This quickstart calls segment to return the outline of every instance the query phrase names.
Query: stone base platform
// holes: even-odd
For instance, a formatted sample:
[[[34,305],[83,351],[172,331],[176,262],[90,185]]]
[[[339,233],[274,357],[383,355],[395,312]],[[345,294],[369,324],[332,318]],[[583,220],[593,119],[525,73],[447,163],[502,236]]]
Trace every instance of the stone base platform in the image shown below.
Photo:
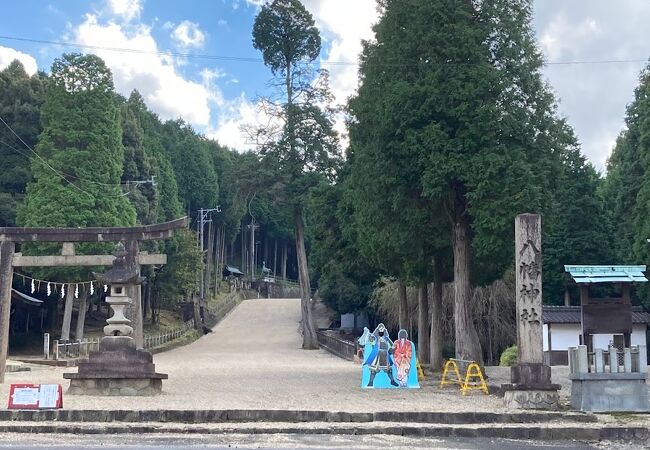
[[[70,386],[67,393],[74,395],[118,396],[148,396],[160,394],[162,391],[162,376],[165,374],[155,374],[161,376],[161,378],[121,378],[123,379],[115,378],[110,379],[104,378],[71,378],[70,382]]]
[[[554,389],[539,390],[531,389],[521,390],[513,389],[511,390],[505,390],[504,397],[504,403],[506,407],[516,409],[530,409],[557,410],[559,407],[559,395],[558,390]]]
[[[581,373],[569,375],[572,381],[571,396],[571,404],[573,408],[583,411],[596,412],[650,412],[650,403],[648,397],[648,388],[646,384],[647,373]]]
[[[168,374],[156,373],[152,354],[144,349],[136,349],[132,338],[125,336],[112,336],[101,339],[99,352],[90,352],[89,359],[78,363],[78,373],[64,373],[63,377],[70,380],[69,394],[109,396],[148,396],[157,394],[162,392],[162,380],[168,378]]]
[[[501,385],[504,390],[504,403],[506,407],[517,409],[533,409],[556,410],[559,408],[559,395],[560,385],[551,383],[551,367],[540,363],[524,363],[511,367],[511,377],[512,383]]]

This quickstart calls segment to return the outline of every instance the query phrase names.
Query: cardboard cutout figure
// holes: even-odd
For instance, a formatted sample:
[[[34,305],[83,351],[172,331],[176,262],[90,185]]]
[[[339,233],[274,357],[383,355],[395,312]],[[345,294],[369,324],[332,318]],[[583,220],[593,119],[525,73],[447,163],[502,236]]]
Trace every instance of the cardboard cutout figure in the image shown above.
[[[410,368],[416,368],[415,355],[415,345],[407,339],[407,330],[402,330],[398,333],[399,339],[395,343],[391,340],[387,329],[383,324],[379,324],[372,335],[368,328],[364,328],[364,333],[358,341],[360,345],[364,345],[364,355],[362,369],[362,387],[367,388],[419,387],[417,379],[417,371]]]

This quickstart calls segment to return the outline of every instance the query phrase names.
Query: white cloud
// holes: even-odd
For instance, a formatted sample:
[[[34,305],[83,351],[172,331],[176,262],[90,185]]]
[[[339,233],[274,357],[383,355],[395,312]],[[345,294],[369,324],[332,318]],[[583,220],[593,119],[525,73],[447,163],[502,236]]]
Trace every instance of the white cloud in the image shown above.
[[[206,136],[216,140],[221,144],[240,151],[256,150],[267,141],[266,136],[254,134],[256,129],[261,128],[268,130],[278,130],[281,126],[280,118],[268,113],[263,100],[256,103],[248,100],[243,92],[238,98],[222,103],[215,126],[206,130]]]
[[[144,97],[148,106],[164,119],[174,119],[181,117],[196,126],[209,126],[211,116],[210,103],[222,97],[214,86],[207,86],[203,83],[187,80],[177,72],[174,57],[155,53],[160,51],[151,33],[150,28],[144,25],[130,25],[127,32],[121,25],[111,22],[104,24],[99,23],[96,15],[88,14],[82,24],[75,28],[72,40],[85,45],[134,49],[148,53],[130,53],[105,50],[93,51],[104,60],[113,72],[116,90],[124,95],[128,95],[133,89],[137,89]]]
[[[595,38],[602,30],[594,18],[588,17],[582,20],[578,23],[570,23],[565,14],[560,13],[552,21],[539,39],[541,48],[551,61],[557,60],[566,55],[573,56],[578,53],[583,46]]]
[[[34,57],[25,53],[16,50],[11,48],[5,47],[0,46],[0,70],[4,69],[12,62],[17,59],[22,63],[24,67],[26,72],[30,75],[34,75],[37,71],[37,63]]]
[[[183,48],[187,48],[194,47],[199,48],[205,43],[205,33],[200,28],[198,24],[184,19],[174,30],[171,34],[172,39],[176,42],[177,45]]]
[[[540,47],[548,61],[571,61],[642,60],[650,56],[650,3],[646,0],[627,0],[623,2],[612,2],[608,0],[536,0],[534,22]],[[559,110],[573,127],[582,145],[583,153],[600,169],[604,169],[606,160],[610,154],[618,134],[623,129],[626,106],[633,98],[634,89],[638,82],[638,75],[645,63],[605,63],[593,64],[549,65],[543,71],[559,98]]]
[[[111,12],[115,15],[120,17],[127,22],[139,17],[143,7],[142,0],[108,0],[108,6]]]
[[[341,0],[304,0],[304,4],[314,16],[323,36],[328,39],[330,45],[326,57],[321,61],[322,65],[330,71],[331,90],[337,102],[343,104],[356,90],[358,86],[358,58],[362,50],[362,40],[368,40],[373,38],[372,25],[377,22],[379,18],[376,0],[357,0],[345,3],[345,13],[341,14]],[[329,65],[334,62],[344,62],[349,64],[343,65]]]

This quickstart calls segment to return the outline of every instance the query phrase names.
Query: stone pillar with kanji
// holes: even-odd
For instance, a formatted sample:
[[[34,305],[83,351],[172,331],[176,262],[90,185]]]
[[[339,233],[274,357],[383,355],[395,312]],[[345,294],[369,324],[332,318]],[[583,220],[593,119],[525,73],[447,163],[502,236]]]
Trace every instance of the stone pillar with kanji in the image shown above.
[[[551,368],[543,362],[542,284],[541,216],[534,214],[521,214],[515,218],[515,260],[516,282],[516,311],[518,362],[516,366],[511,367],[511,383],[503,385],[505,392],[504,400],[507,407],[526,409],[557,409],[559,400],[558,391],[561,386],[551,383]]]

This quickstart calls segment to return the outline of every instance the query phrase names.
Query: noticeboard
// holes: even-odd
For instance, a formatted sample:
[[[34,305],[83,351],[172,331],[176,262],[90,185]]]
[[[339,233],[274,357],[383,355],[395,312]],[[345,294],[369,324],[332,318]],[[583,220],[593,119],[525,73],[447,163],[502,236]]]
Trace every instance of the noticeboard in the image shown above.
[[[58,409],[63,407],[63,401],[62,388],[60,384],[12,384],[10,387],[8,403],[8,409]]]

